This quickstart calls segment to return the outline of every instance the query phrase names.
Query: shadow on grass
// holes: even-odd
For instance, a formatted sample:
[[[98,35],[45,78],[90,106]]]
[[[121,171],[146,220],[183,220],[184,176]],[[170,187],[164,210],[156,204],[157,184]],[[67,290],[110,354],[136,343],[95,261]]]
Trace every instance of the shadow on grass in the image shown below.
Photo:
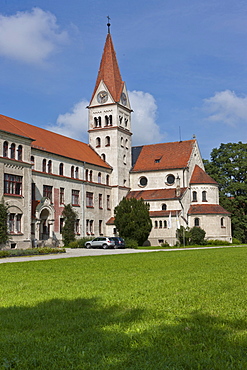
[[[104,307],[98,299],[79,299],[71,301],[57,299],[38,304],[33,307],[12,307],[0,309],[1,324],[0,339],[0,369],[107,369],[163,369],[247,369],[246,340],[243,333],[246,328],[246,322],[222,319],[195,312],[184,318],[179,318],[170,325],[155,325],[152,315],[144,310],[136,309],[126,309],[121,306]]]

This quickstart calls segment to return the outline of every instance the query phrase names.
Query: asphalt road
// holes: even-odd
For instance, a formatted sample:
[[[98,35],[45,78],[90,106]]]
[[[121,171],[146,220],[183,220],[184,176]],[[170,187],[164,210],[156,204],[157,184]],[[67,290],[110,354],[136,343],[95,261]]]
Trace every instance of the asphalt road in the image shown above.
[[[104,255],[114,255],[125,254],[153,252],[161,252],[182,251],[200,249],[212,249],[221,248],[244,247],[242,246],[218,246],[214,247],[183,248],[169,249],[154,249],[150,250],[144,249],[146,250],[128,249],[129,248],[123,249],[105,249],[107,250],[101,249],[66,249],[66,253],[56,254],[43,255],[25,256],[20,257],[0,258],[0,264],[4,263],[34,261],[47,260],[67,258],[74,257],[97,256]]]

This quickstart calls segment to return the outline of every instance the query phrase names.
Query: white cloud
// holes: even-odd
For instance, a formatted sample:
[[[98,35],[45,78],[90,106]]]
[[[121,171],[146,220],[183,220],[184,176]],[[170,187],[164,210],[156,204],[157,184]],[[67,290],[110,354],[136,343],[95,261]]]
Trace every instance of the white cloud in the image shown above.
[[[204,107],[209,115],[208,119],[212,121],[220,121],[234,127],[239,123],[243,121],[247,122],[247,96],[241,97],[237,96],[234,91],[226,90],[220,92],[216,92],[214,96],[204,100]]]
[[[57,50],[58,45],[68,41],[68,35],[66,31],[60,31],[56,18],[51,12],[46,12],[39,8],[33,8],[31,12],[17,12],[15,15],[7,16],[0,15],[0,54],[6,57],[27,63],[36,64],[40,64],[46,61],[53,52]]]
[[[60,134],[66,136],[79,140],[86,142],[88,142],[87,130],[88,128],[88,111],[86,108],[90,102],[83,100],[74,105],[74,106],[70,112],[64,114],[60,114],[57,119],[56,124],[47,126],[49,130]]]
[[[132,108],[134,112],[132,114],[132,123],[133,141],[134,145],[149,144],[154,143],[161,142],[165,139],[165,135],[160,133],[160,129],[156,122],[157,106],[154,98],[151,94],[140,91],[129,91],[129,96],[131,103]]]

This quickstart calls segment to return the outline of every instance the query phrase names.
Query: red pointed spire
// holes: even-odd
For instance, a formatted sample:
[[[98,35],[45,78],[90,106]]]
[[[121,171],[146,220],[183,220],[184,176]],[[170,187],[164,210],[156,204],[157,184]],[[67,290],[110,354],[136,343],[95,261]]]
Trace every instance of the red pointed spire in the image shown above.
[[[93,93],[91,102],[101,81],[103,80],[114,100],[116,102],[120,101],[120,98],[124,83],[122,80],[113,44],[110,32],[107,35],[103,53],[98,74],[95,87]]]

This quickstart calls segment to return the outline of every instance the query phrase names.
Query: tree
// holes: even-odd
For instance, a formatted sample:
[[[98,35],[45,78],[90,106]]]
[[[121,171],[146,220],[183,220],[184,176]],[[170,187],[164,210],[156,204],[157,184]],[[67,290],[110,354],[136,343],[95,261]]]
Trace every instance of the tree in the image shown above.
[[[134,198],[126,199],[128,198],[123,198],[119,205],[114,209],[115,219],[115,225],[118,231],[120,236],[124,238],[129,238],[137,241],[138,245],[142,245],[147,240],[152,228],[152,224],[151,220],[149,216],[149,204],[145,203],[143,199],[138,200]]]
[[[8,229],[8,206],[5,205],[3,201],[0,204],[0,244],[4,244],[9,240]]]
[[[64,218],[64,225],[62,229],[62,237],[64,246],[68,246],[68,245],[70,242],[75,240],[75,224],[77,217],[77,215],[70,204],[66,205],[65,204],[62,214]]]
[[[219,183],[220,194],[220,204],[232,214],[232,235],[243,242],[247,242],[247,144],[240,142],[237,143],[221,144],[219,148],[220,149],[214,148],[211,153],[211,161],[204,160],[206,172]]]
[[[200,227],[196,227],[190,228],[189,227],[185,228],[182,226],[181,225],[179,229],[177,229],[177,238],[179,241],[180,245],[202,245],[204,244],[206,232],[202,229]]]

